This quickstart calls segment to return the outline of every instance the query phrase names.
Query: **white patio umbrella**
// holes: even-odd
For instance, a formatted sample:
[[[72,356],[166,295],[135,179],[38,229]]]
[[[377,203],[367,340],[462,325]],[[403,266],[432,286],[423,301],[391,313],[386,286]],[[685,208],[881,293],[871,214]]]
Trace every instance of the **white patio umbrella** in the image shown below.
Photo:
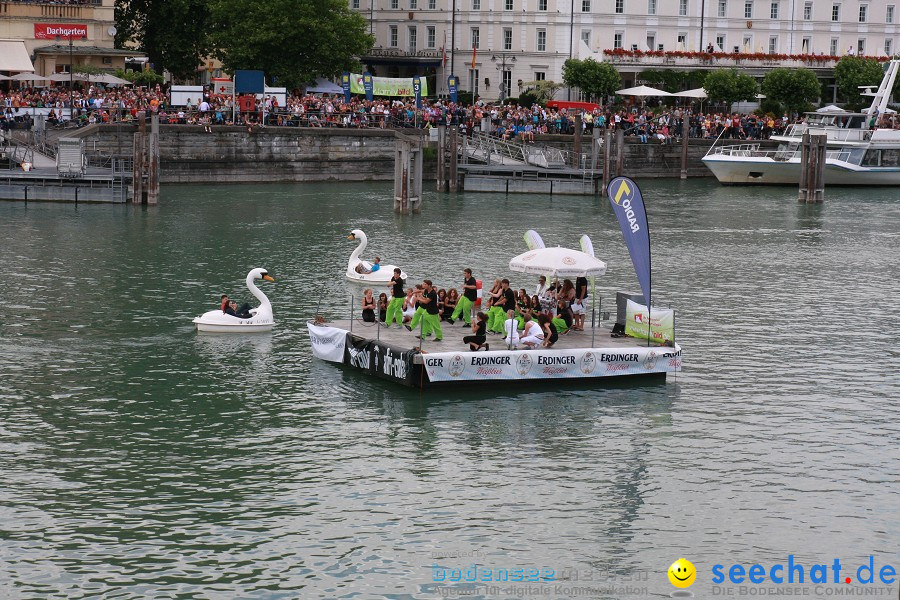
[[[673,94],[671,95],[678,97],[682,97],[703,99],[708,98],[708,95],[704,88],[698,88],[684,91]]]
[[[10,80],[23,81],[47,81],[51,80],[47,77],[35,74],[36,73],[19,73],[10,77],[6,78]]]
[[[640,97],[663,96],[671,96],[672,94],[662,90],[643,85],[641,85],[636,87],[619,90],[614,93],[619,95]]]
[[[603,275],[606,271],[607,267],[606,263],[584,252],[567,248],[554,247],[552,248],[536,248],[515,257],[509,261],[509,267],[511,271],[543,275],[558,278],[582,277]]]
[[[90,76],[90,81],[110,85],[133,85],[133,83],[129,81],[115,76],[110,74],[103,74],[99,75],[94,75]]]
[[[84,74],[78,73],[68,74],[70,73],[58,73],[51,76],[45,78],[45,79],[56,82],[63,82],[72,80],[83,81],[87,81],[88,77]]]
[[[835,105],[830,105],[823,107],[816,110],[817,113],[843,113],[848,112],[843,109]]]

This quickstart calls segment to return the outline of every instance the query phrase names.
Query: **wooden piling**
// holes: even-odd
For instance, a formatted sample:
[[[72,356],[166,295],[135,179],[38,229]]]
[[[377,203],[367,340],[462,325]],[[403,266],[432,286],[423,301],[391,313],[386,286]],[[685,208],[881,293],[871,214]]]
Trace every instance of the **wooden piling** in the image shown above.
[[[145,144],[145,136],[146,128],[144,111],[137,112],[138,128],[134,133],[133,146],[133,155],[132,188],[133,192],[132,203],[140,205],[143,201],[143,187]]]
[[[596,172],[599,170],[601,157],[600,146],[600,129],[596,125],[592,127],[591,146],[591,162],[590,167],[594,184],[593,191],[595,194],[599,192],[601,183],[596,177]]]
[[[581,167],[580,163],[580,159],[582,148],[582,139],[583,125],[581,112],[578,112],[575,117],[574,132],[573,147],[572,168],[578,169]]]
[[[159,168],[159,156],[160,152],[159,143],[159,118],[158,114],[154,113],[151,118],[151,131],[148,138],[147,153],[148,166],[147,201],[147,205],[157,205],[159,196],[159,183],[160,179]]]
[[[449,179],[449,192],[454,193],[458,190],[458,126],[454,125],[450,127],[449,154],[450,162],[448,175]]]
[[[682,114],[682,122],[681,126],[682,138],[681,166],[680,177],[681,180],[686,180],[688,177],[688,163],[689,141],[689,123],[690,119],[689,112],[685,110]]]
[[[625,152],[624,133],[624,129],[620,127],[616,131],[616,143],[617,149],[616,160],[615,177],[622,176],[624,165]]]
[[[608,184],[611,179],[611,165],[612,149],[611,151],[613,137],[611,129],[605,129],[604,132],[603,157],[603,166],[602,177],[601,194],[605,194],[607,192]]]
[[[801,171],[798,198],[798,202],[805,203],[818,203],[824,201],[824,174],[826,163],[826,135],[812,134],[808,132],[803,135],[801,145]]]
[[[437,159],[437,184],[436,188],[438,192],[442,192],[446,191],[447,177],[446,172],[446,126],[442,124],[438,126]]]

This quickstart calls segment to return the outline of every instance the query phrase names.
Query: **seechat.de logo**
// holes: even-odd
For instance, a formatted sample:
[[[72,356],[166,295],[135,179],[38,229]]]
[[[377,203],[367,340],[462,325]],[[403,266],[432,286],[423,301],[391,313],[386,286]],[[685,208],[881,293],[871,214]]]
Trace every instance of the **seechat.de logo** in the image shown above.
[[[668,577],[673,586],[680,588],[686,588],[691,586],[694,582],[696,578],[696,569],[692,563],[684,558],[680,558],[669,567],[667,573]]]

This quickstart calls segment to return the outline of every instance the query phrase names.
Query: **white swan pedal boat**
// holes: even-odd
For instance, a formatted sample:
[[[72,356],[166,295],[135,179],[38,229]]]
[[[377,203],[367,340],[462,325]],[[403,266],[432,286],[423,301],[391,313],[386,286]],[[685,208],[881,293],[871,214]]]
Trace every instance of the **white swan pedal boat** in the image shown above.
[[[360,259],[360,256],[367,247],[367,237],[365,233],[358,229],[354,229],[347,238],[349,240],[359,240],[360,243],[351,255],[348,264],[346,274],[347,279],[363,283],[371,282],[374,283],[386,283],[390,282],[394,274],[395,265],[379,263],[380,267],[379,270],[372,272],[361,272],[357,271],[357,266],[361,265],[363,271],[371,271],[372,263]],[[401,276],[404,280],[407,279],[407,274],[401,271]]]
[[[260,305],[249,310],[251,318],[242,318],[227,314],[220,309],[209,311],[200,316],[194,318],[193,322],[197,327],[198,332],[221,333],[251,333],[271,331],[275,323],[271,303],[264,293],[255,285],[254,280],[274,281],[265,268],[256,268],[249,272],[246,279],[246,285],[251,294],[260,301]]]

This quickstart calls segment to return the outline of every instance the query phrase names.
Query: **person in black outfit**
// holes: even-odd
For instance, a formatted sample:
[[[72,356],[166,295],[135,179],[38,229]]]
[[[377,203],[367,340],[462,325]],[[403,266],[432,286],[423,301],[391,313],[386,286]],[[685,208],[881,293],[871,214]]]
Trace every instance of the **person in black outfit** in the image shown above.
[[[472,327],[474,335],[464,337],[463,342],[469,344],[471,352],[478,351],[483,347],[487,352],[489,349],[489,344],[486,343],[487,315],[482,312],[478,312]]]
[[[466,326],[470,324],[471,314],[471,310],[477,298],[477,282],[472,273],[471,268],[466,268],[464,271],[463,295],[458,300],[456,307],[448,321],[452,325],[461,315],[465,322]]]
[[[364,292],[364,296],[362,300],[362,321],[371,323],[375,322],[375,309],[376,305],[372,290],[367,288]]]
[[[544,337],[543,348],[552,348],[559,338],[558,333],[554,325],[550,316],[544,313],[539,316],[539,323],[544,331]]]

